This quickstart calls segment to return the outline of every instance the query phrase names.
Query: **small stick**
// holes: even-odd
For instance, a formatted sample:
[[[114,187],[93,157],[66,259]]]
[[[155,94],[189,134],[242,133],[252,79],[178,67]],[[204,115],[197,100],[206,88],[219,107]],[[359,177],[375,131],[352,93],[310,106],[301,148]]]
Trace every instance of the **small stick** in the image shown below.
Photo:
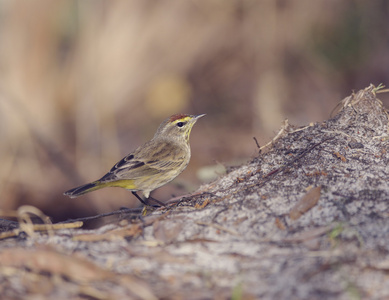
[[[258,149],[261,149],[257,139],[255,138],[257,137],[253,137],[254,140]]]

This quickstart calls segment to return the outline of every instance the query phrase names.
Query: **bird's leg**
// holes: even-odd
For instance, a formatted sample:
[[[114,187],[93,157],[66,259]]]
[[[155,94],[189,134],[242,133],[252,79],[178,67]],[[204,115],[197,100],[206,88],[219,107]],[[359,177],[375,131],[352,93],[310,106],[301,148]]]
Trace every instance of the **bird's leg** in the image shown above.
[[[141,198],[135,191],[132,191],[132,193],[140,202],[146,206],[149,206],[149,204],[142,199]]]
[[[151,205],[148,203],[149,201],[141,199],[141,197],[134,191],[132,191],[132,194],[142,203],[146,206],[158,207],[165,206],[166,206],[165,204],[159,201],[158,200],[151,197],[148,197],[152,200],[158,204],[160,205],[158,206]]]
[[[153,200],[155,202],[161,206],[167,207],[166,206],[166,204],[150,196],[149,199]]]

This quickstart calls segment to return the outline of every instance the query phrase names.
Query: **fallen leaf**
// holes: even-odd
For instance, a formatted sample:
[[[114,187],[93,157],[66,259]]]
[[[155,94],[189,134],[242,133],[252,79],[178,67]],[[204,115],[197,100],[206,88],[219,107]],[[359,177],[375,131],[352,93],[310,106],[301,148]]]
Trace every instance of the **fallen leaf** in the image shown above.
[[[277,227],[278,228],[282,230],[285,230],[286,228],[283,222],[278,218],[275,219],[275,224]]]
[[[347,162],[347,159],[342,155],[338,152],[335,152],[332,154],[343,162]]]
[[[201,203],[203,204],[200,204],[196,203],[195,206],[196,209],[201,209],[207,206],[210,202],[210,201],[208,198],[206,199]]]
[[[289,215],[292,220],[295,220],[299,218],[306,212],[316,205],[317,204],[320,197],[321,187],[319,186],[320,187],[313,188],[306,193],[291,210]]]

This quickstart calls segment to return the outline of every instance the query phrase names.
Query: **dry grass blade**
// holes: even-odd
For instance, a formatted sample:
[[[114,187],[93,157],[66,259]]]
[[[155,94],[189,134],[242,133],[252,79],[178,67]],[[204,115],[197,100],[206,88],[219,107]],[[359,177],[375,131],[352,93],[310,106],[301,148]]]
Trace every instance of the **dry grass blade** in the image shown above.
[[[73,237],[73,240],[79,241],[92,242],[107,240],[106,241],[122,240],[126,238],[127,237],[134,237],[140,235],[142,232],[142,227],[140,224],[136,224],[129,227],[116,229],[111,231],[100,234],[96,233],[86,234],[78,234]]]
[[[17,211],[0,211],[0,215],[17,218],[19,227],[12,230],[0,233],[0,239],[18,236],[22,232],[24,232],[31,237],[34,236],[36,231],[47,231],[52,236],[54,230],[68,229],[79,228],[83,226],[83,222],[79,221],[68,223],[52,224],[50,218],[37,208],[32,206],[25,205],[20,207]],[[34,224],[30,216],[35,216],[40,218],[45,224]]]
[[[110,281],[122,284],[125,283],[125,288],[140,299],[157,299],[153,294],[145,283],[129,275],[117,277],[117,274],[100,267],[80,256],[63,254],[52,248],[43,247],[36,249],[26,249],[22,248],[6,249],[0,253],[0,265],[3,267],[22,268],[26,268],[32,272],[37,273],[48,273],[53,276],[58,275],[78,284],[84,285],[88,285],[102,281]],[[89,295],[94,294],[98,291],[94,289],[84,290]],[[97,295],[104,295],[99,292]]]
[[[73,281],[83,283],[88,283],[92,281],[108,279],[112,277],[111,273],[98,267],[92,263],[79,257],[67,255],[59,252],[53,249],[48,248],[34,249],[15,248],[13,249],[5,249],[0,254],[0,265],[8,267],[27,268],[37,273],[46,272],[66,277]]]

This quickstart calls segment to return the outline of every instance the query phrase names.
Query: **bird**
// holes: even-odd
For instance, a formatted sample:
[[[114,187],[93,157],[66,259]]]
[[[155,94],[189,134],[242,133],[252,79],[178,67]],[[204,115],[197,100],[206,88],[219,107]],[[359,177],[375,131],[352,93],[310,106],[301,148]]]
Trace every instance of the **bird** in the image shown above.
[[[64,192],[64,195],[74,198],[99,189],[107,187],[120,187],[130,191],[141,203],[147,206],[150,205],[148,199],[152,191],[168,183],[178,176],[187,166],[190,160],[191,154],[189,138],[192,128],[199,118],[205,116],[205,114],[196,115],[180,114],[174,114],[162,122],[158,128],[153,138],[127,155],[115,164],[104,176],[97,180],[77,187]],[[145,198],[145,201],[137,194],[138,190],[142,192]],[[153,198],[152,199],[160,205],[165,205],[161,202]]]

